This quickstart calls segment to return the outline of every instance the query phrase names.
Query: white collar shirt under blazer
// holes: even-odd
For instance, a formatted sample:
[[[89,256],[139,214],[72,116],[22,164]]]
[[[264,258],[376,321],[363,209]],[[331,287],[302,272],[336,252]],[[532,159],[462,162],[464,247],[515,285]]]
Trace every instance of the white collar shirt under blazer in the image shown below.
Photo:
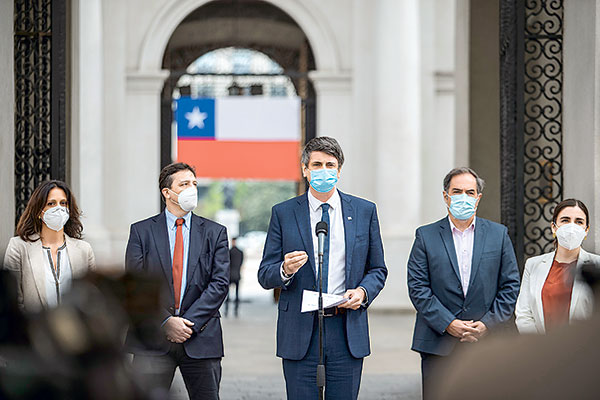
[[[329,250],[328,289],[329,294],[341,294],[345,293],[345,234],[341,198],[336,188],[334,194],[326,203],[330,205],[329,212],[330,223],[328,229],[328,234],[330,242]],[[314,257],[316,270],[318,271],[318,239],[315,233],[316,224],[321,221],[322,215],[321,202],[308,191],[308,198],[310,218],[311,234],[313,241]]]
[[[471,273],[475,230],[475,225],[476,219],[475,217],[467,229],[461,232],[453,223],[449,215],[448,217],[453,237],[454,245],[460,272],[462,290],[465,297],[466,297],[468,290]]]
[[[48,307],[53,308],[60,304],[62,296],[70,290],[72,283],[72,272],[66,242],[57,249],[56,264],[56,269],[52,256],[51,248],[42,246],[45,275],[45,294]]]
[[[542,290],[554,260],[555,251],[528,259],[525,265],[520,291],[515,310],[517,328],[520,333],[545,333],[545,325],[542,301]],[[569,321],[584,320],[589,318],[592,314],[594,301],[592,290],[584,280],[581,274],[581,268],[586,264],[600,265],[600,256],[589,253],[581,248],[576,267],[576,275],[572,291],[569,313]]]

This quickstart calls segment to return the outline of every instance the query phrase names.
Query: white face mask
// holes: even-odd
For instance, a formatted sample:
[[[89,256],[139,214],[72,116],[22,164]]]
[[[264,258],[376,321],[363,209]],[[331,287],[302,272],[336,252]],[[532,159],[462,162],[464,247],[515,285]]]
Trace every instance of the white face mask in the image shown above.
[[[45,211],[43,215],[42,219],[48,228],[57,232],[61,230],[69,219],[69,212],[67,208],[62,206],[55,206]]]
[[[179,205],[181,209],[187,212],[194,210],[197,206],[198,199],[197,198],[197,188],[194,186],[185,189],[178,194],[177,193],[169,189],[172,193],[174,193],[178,195],[178,200],[177,204]]]
[[[572,250],[580,247],[583,241],[586,236],[586,232],[584,228],[574,223],[570,223],[561,226],[557,228],[556,233],[557,240],[560,246],[569,250]]]

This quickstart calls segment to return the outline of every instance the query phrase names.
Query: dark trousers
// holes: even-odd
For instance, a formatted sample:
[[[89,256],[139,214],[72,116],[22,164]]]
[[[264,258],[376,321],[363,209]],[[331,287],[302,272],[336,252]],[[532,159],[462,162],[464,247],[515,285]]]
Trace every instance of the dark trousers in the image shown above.
[[[234,310],[235,316],[238,316],[239,304],[239,281],[233,281],[231,282],[230,283],[230,287],[234,285],[235,285],[235,295]],[[229,309],[230,296],[228,292],[225,303],[225,314],[227,317]]]
[[[432,400],[439,389],[438,387],[443,380],[443,374],[445,369],[450,368],[455,355],[462,352],[467,348],[473,345],[469,343],[457,343],[455,347],[448,356],[443,356],[426,353],[420,353],[421,357],[422,387],[423,400]]]
[[[168,354],[162,356],[134,355],[132,366],[135,372],[140,376],[143,386],[148,392],[149,398],[166,399],[172,382],[176,367],[180,368],[190,399],[219,400],[219,388],[221,377],[221,358],[207,359],[192,359],[185,352],[183,345],[172,343]]]
[[[435,376],[437,370],[443,362],[446,357],[442,356],[435,355],[427,353],[420,353],[421,357],[422,386],[422,400],[428,400],[432,399],[432,392],[435,391],[434,387],[438,381]]]
[[[326,371],[325,400],[357,400],[360,384],[363,362],[363,358],[354,358],[349,351],[345,331],[345,315],[340,314],[324,318],[324,363]],[[287,396],[288,400],[307,400],[318,399],[318,391],[316,377],[319,354],[318,321],[315,317],[312,337],[307,354],[303,359],[298,361],[283,359],[283,369],[286,382]]]

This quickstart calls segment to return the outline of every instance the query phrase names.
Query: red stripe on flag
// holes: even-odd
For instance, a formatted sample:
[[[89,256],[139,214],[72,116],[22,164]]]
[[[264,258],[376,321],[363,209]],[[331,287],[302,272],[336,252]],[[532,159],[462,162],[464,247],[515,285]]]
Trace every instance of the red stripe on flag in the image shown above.
[[[178,139],[178,161],[195,166],[198,177],[234,179],[288,180],[296,181],[300,179],[300,146],[298,141],[268,142],[222,141],[190,140]]]

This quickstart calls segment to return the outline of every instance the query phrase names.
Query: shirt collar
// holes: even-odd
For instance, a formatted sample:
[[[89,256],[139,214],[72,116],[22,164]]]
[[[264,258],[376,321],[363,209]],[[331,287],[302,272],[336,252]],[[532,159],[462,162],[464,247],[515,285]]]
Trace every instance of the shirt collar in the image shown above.
[[[451,230],[452,231],[454,232],[455,230],[461,234],[470,230],[474,230],[475,227],[476,217],[474,217],[472,222],[468,228],[463,232],[460,231],[453,223],[450,217],[451,216],[448,216],[448,220],[450,224]]]
[[[178,218],[176,216],[169,212],[167,208],[165,208],[166,221],[168,229],[172,229],[176,227],[175,223]],[[181,218],[185,219],[184,220],[184,226],[189,228],[190,227],[190,223],[191,217],[192,212],[189,212]]]
[[[311,210],[314,212],[318,211],[321,206],[322,202],[315,197],[309,190],[308,193],[308,199]],[[341,200],[338,192],[336,188],[332,196],[326,203],[329,204],[332,209],[336,210],[339,206],[340,208]]]

